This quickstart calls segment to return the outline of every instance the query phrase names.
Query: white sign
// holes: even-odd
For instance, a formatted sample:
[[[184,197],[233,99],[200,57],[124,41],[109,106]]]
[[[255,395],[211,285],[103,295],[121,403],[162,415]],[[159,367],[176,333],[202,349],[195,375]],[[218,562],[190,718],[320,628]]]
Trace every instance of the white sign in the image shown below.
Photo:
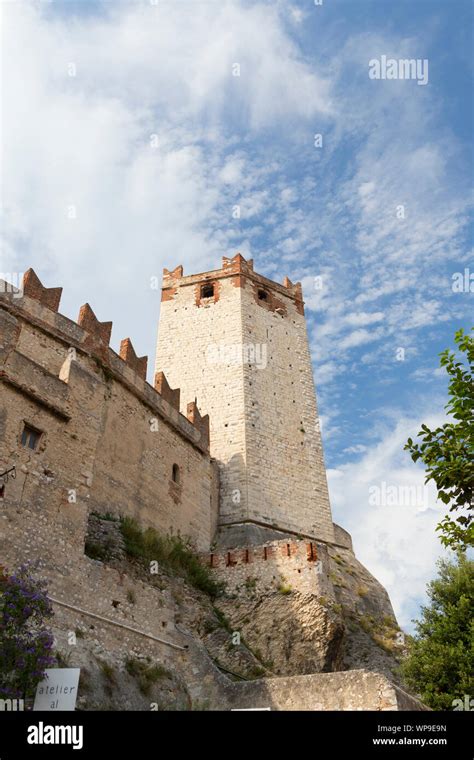
[[[33,709],[35,711],[74,711],[77,697],[80,668],[69,668],[65,669],[55,668],[53,669],[47,669],[45,679],[38,684]]]

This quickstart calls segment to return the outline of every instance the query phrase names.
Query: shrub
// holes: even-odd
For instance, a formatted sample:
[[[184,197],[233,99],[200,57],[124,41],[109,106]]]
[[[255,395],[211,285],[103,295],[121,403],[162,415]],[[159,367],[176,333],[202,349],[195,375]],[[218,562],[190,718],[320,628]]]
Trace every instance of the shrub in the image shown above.
[[[99,663],[102,674],[107,681],[113,684],[117,683],[116,682],[115,671],[112,665],[111,665],[105,661],[100,661]]]
[[[195,587],[214,598],[223,590],[223,584],[215,581],[209,569],[203,565],[190,546],[179,537],[162,535],[152,528],[142,530],[133,518],[126,517],[121,520],[120,525],[125,544],[125,549],[128,555],[136,559],[148,568],[150,562],[157,561],[162,569],[166,570],[171,575],[178,575]]]
[[[232,634],[233,630],[229,621],[223,612],[215,606],[213,606],[213,610],[218,621],[218,624],[228,632]]]
[[[474,606],[474,562],[459,551],[456,562],[442,560],[438,562],[439,576],[428,585],[429,606],[422,607],[420,619],[416,623],[416,635],[409,640],[408,654],[402,665],[402,673],[409,687],[416,691],[427,705],[435,710],[452,710],[456,701],[473,694],[474,652],[473,644],[474,628],[472,613]]]
[[[255,590],[258,579],[259,578],[248,576],[245,581],[245,586],[248,591],[252,591]]]
[[[107,561],[110,557],[110,544],[104,545],[94,541],[86,540],[84,551],[85,555],[92,559],[103,561]]]
[[[162,678],[172,678],[171,673],[160,664],[151,665],[134,658],[127,658],[125,665],[126,669],[129,674],[136,679],[140,690],[145,696],[149,696],[152,685]]]

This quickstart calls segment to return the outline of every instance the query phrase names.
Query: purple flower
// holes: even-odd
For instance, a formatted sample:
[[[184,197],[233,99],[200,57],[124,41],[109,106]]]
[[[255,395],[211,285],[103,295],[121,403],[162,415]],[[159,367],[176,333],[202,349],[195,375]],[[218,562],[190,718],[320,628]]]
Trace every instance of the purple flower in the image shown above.
[[[52,606],[48,598],[45,582],[36,580],[31,574],[32,564],[27,563],[9,576],[4,573],[6,581],[0,587],[0,684],[0,694],[10,696],[31,696],[39,680],[43,678],[45,668],[55,663],[52,655],[53,639],[52,634],[44,629],[44,619],[52,615]]]

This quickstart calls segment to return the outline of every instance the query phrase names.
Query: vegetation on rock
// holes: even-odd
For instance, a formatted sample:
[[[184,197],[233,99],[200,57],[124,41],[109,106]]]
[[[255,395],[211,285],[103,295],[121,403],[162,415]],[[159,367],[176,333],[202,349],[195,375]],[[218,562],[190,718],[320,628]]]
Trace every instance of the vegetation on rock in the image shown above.
[[[125,516],[120,523],[120,527],[125,543],[125,549],[127,554],[149,567],[151,562],[158,562],[161,569],[166,571],[173,575],[182,577],[193,586],[207,594],[213,599],[220,594],[223,588],[223,584],[216,581],[209,570],[200,560],[189,545],[178,536],[163,536],[152,528],[142,530],[134,519]]]

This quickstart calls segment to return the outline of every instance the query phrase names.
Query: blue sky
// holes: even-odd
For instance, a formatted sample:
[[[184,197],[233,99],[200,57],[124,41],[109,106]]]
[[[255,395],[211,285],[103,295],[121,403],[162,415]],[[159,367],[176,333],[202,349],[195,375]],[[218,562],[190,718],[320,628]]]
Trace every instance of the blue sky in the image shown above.
[[[423,485],[423,473],[402,450],[405,439],[418,431],[420,422],[442,421],[447,382],[438,368],[438,353],[451,344],[455,330],[472,322],[473,292],[452,292],[453,274],[474,268],[472,252],[471,185],[473,165],[472,58],[472,3],[465,1],[324,0],[322,7],[312,2],[216,2],[46,2],[11,3],[2,7],[4,56],[3,135],[3,238],[1,272],[19,272],[32,265],[47,286],[63,285],[62,312],[75,319],[80,305],[88,300],[101,320],[114,320],[112,347],[129,335],[138,353],[148,354],[153,367],[160,294],[150,288],[151,278],[182,262],[187,273],[219,267],[222,254],[254,256],[257,271],[279,281],[286,275],[303,283],[334,518],[352,532],[358,556],[387,587],[402,625],[409,630],[442,549],[433,531],[441,513],[431,492],[423,505],[392,506],[369,503],[370,488],[386,483],[399,487]],[[430,77],[425,87],[412,80],[373,80],[368,77],[369,60],[382,57],[428,59]],[[314,134],[322,134],[322,147],[315,147]],[[240,205],[240,219],[232,218],[233,206]],[[232,76],[237,62],[241,76]]]

